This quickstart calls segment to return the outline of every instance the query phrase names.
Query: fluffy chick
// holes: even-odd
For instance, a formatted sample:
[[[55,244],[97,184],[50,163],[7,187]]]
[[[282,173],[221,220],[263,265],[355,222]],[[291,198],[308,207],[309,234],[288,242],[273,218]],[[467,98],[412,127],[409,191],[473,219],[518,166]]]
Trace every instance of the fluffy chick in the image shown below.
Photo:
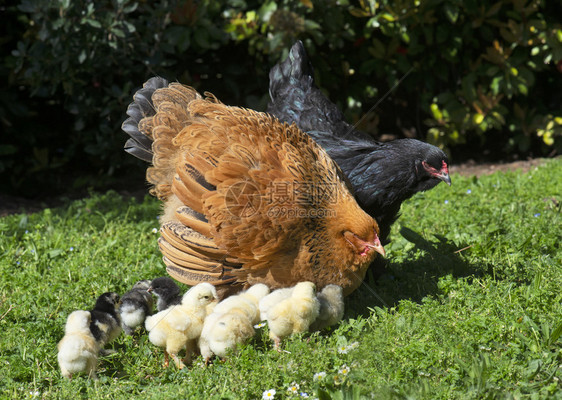
[[[218,304],[216,306],[213,311],[215,313],[223,314],[234,308],[238,308],[244,311],[252,324],[257,324],[260,320],[259,303],[263,298],[269,294],[270,291],[266,284],[256,284],[240,294],[231,296],[223,300]]]
[[[213,302],[217,302],[217,295],[215,287],[208,283],[200,283],[189,290],[183,295],[181,304],[174,305],[152,316],[147,317],[145,324],[146,328],[149,332],[149,340],[155,345],[165,349],[165,367],[169,365],[168,354],[172,357],[177,367],[181,370],[191,359],[191,355],[194,350],[195,341],[199,338],[207,312],[207,306]],[[178,354],[182,349],[186,349],[186,355],[183,360],[178,359]]]
[[[318,331],[330,326],[334,325],[343,319],[344,309],[344,300],[343,291],[340,286],[331,284],[323,288],[322,291],[317,294],[317,297],[320,303],[319,315],[316,319],[310,326],[310,331]]]
[[[182,298],[180,289],[177,285],[174,280],[168,277],[160,277],[152,280],[151,284],[148,290],[149,293],[152,293],[157,296],[157,311],[162,311],[173,305],[181,304]]]
[[[319,315],[320,303],[316,295],[316,287],[314,283],[310,282],[299,282],[292,290],[291,296],[270,308],[267,313],[267,320],[270,332],[269,335],[274,342],[275,349],[279,350],[282,339],[294,333],[306,332]]]
[[[68,317],[65,328],[65,335],[58,344],[58,362],[63,376],[70,379],[74,373],[86,372],[90,378],[97,379],[96,370],[98,355],[100,349],[99,344],[94,337],[90,330],[91,313],[87,311],[80,310],[72,312]]]
[[[230,350],[235,349],[237,345],[242,344],[254,336],[255,332],[253,325],[247,315],[247,310],[243,308],[232,308],[226,313],[219,314],[215,312],[206,319],[199,343],[201,354],[205,359],[206,365],[214,354],[223,359],[224,359]]]
[[[267,313],[270,308],[289,297],[290,297],[293,289],[292,286],[288,288],[283,288],[275,290],[260,300],[259,304],[260,320],[263,321],[267,319]]]
[[[121,325],[124,331],[128,335],[132,335],[135,328],[143,324],[147,316],[152,313],[153,303],[152,295],[148,292],[151,282],[150,280],[141,280],[134,285],[130,290],[122,296],[120,305],[119,306],[119,313],[121,320]]]
[[[99,344],[102,354],[107,354],[112,352],[104,350],[103,347],[118,337],[122,330],[119,316],[116,307],[120,298],[118,294],[114,292],[106,292],[99,296],[94,307],[90,312],[91,316],[90,329],[96,340]]]
[[[224,358],[228,349],[234,348],[237,344],[242,343],[254,335],[254,330],[253,325],[259,321],[260,315],[258,305],[260,300],[269,293],[269,288],[264,284],[256,284],[240,294],[231,296],[223,300],[215,306],[212,313],[205,319],[204,324],[198,344],[201,354],[205,359],[207,364],[214,354]]]

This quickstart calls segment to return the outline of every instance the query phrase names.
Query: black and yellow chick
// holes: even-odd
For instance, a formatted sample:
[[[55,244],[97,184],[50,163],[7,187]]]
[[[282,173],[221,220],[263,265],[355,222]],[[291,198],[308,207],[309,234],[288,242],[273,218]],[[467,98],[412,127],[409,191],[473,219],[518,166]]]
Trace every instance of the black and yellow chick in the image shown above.
[[[151,284],[151,280],[141,280],[134,285],[130,290],[122,296],[119,308],[119,314],[121,321],[121,325],[124,331],[128,335],[132,335],[136,327],[143,325],[145,320],[148,315],[151,315],[154,301],[152,296],[148,291]]]
[[[94,337],[99,344],[102,354],[107,354],[112,352],[103,350],[104,346],[118,337],[122,330],[119,316],[116,308],[120,298],[118,294],[114,292],[106,292],[99,296],[93,309],[90,310],[91,316],[90,329]]]

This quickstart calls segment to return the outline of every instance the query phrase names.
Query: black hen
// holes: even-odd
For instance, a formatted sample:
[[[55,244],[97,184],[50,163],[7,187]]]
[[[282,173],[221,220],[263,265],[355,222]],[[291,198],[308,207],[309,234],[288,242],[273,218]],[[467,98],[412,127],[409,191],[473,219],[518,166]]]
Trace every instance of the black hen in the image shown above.
[[[273,67],[270,72],[270,102],[267,111],[282,121],[289,123],[295,122],[299,128],[306,132],[322,146],[343,170],[352,185],[356,199],[362,208],[378,221],[380,229],[380,238],[383,245],[387,243],[391,226],[398,217],[401,203],[418,192],[430,189],[442,181],[451,184],[448,169],[448,159],[445,153],[435,146],[413,139],[401,139],[383,143],[379,142],[345,122],[342,112],[315,86],[311,66],[302,42],[298,41],[292,47],[287,59]]]

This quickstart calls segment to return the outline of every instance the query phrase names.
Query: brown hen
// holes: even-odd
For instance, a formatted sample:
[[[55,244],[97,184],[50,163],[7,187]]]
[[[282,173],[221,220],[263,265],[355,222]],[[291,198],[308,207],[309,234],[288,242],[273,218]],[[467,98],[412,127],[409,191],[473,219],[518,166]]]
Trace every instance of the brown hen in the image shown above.
[[[347,295],[359,286],[370,263],[377,253],[385,254],[378,237],[379,228],[375,220],[361,209],[349,191],[341,171],[324,150],[294,124],[288,125],[268,114],[222,104],[213,95],[206,93],[206,99],[189,87],[152,77],[137,94],[128,111],[130,117],[123,125],[123,130],[131,136],[126,146],[127,151],[153,164],[147,171],[147,180],[153,185],[151,192],[164,202],[159,244],[168,273],[179,281],[191,286],[204,281],[214,284],[222,295],[240,290],[256,283],[264,283],[272,289],[291,286],[303,281],[313,281],[320,289],[329,284],[340,285]]]

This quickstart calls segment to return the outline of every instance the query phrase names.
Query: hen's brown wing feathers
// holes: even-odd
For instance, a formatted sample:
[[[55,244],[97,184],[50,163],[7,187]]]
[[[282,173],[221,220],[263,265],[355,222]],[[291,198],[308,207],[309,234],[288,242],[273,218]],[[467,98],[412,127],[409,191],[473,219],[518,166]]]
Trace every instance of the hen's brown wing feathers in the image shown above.
[[[139,124],[139,130],[153,140],[153,166],[147,170],[147,179],[153,186],[152,192],[165,202],[167,221],[162,225],[159,245],[170,275],[182,282],[192,285],[204,281],[219,285],[266,283],[271,287],[287,286],[303,280],[314,280],[322,286],[331,282],[356,287],[356,278],[348,274],[357,269],[354,253],[343,240],[339,239],[345,254],[333,257],[333,237],[341,237],[340,221],[357,223],[363,236],[371,234],[376,230],[376,223],[359,208],[348,191],[336,165],[316,143],[294,125],[283,124],[268,114],[224,105],[209,93],[204,100],[193,88],[174,83],[153,92],[152,99],[156,113],[145,117]],[[311,216],[311,211],[335,207],[344,214],[333,220],[332,236],[326,233],[328,220]],[[288,196],[289,212],[277,213],[283,204],[283,195]],[[317,195],[317,187],[329,188],[330,195]],[[363,260],[360,267],[367,266],[369,260]]]

